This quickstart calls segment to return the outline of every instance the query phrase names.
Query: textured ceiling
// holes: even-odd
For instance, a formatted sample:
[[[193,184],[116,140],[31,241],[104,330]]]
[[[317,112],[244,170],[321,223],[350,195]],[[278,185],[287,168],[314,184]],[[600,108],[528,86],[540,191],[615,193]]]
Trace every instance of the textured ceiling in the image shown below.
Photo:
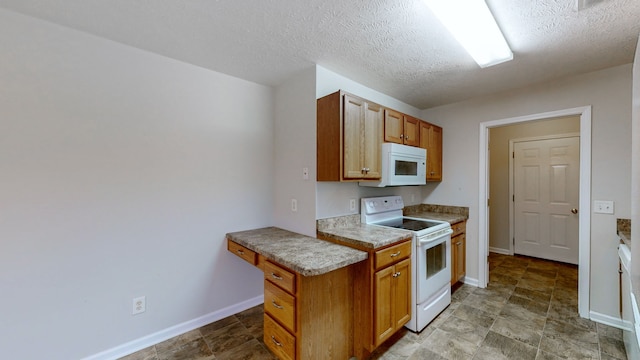
[[[203,67],[266,85],[278,85],[301,70],[317,64],[421,109],[458,101],[480,95],[506,91],[536,83],[632,62],[640,27],[640,0],[580,0],[586,4],[583,10],[577,11],[577,0],[487,0],[514,53],[514,61],[481,70],[431,14],[421,0],[60,0],[0,0],[0,7],[43,19]]]

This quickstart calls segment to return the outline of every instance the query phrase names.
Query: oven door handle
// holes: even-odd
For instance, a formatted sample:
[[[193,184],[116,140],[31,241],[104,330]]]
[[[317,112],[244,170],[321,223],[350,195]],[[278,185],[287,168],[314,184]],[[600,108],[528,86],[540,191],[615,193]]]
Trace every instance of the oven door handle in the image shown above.
[[[420,245],[428,243],[436,242],[445,237],[450,237],[450,236],[453,232],[454,231],[450,228],[445,231],[437,234],[437,235],[432,237],[428,235],[423,239],[418,238],[418,242]]]

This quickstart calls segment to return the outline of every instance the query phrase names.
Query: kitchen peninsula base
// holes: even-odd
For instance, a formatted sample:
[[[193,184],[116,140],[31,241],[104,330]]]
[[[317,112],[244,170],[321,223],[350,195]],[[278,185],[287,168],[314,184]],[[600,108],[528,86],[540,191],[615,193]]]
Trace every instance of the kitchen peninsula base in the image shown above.
[[[354,351],[353,342],[354,326],[354,294],[353,289],[356,265],[367,257],[366,253],[312,238],[299,238],[303,242],[298,246],[306,248],[306,254],[313,253],[310,263],[316,258],[321,267],[298,268],[291,265],[287,266],[276,260],[277,255],[273,247],[282,245],[283,241],[280,237],[284,230],[269,227],[265,232],[264,240],[254,240],[249,238],[259,238],[259,233],[237,233],[227,234],[228,250],[254,266],[261,264],[264,275],[264,343],[277,357],[284,360],[321,359],[343,360],[352,358]],[[321,248],[317,253],[308,249],[316,240]],[[295,248],[295,244],[289,244],[288,251]],[[269,242],[270,236],[280,241]],[[330,261],[339,261],[335,266]],[[293,236],[303,237],[300,233]]]

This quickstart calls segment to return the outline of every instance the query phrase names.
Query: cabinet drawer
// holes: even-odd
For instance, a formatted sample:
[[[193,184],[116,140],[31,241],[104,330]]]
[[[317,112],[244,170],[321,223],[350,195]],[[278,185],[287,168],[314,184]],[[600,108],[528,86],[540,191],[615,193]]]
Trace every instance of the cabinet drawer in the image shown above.
[[[296,328],[295,314],[296,312],[295,298],[269,281],[265,281],[264,288],[264,309],[266,313],[270,314],[273,318],[277,320],[286,328],[292,332],[295,332]]]
[[[240,257],[251,264],[255,266],[257,263],[257,253],[247,248],[228,239],[228,251],[229,251]]]
[[[375,269],[378,270],[410,256],[411,253],[412,241],[410,240],[390,247],[376,252],[375,255]]]
[[[462,221],[451,225],[453,232],[450,237],[454,237],[461,234],[465,232],[466,228],[466,221]]]
[[[288,292],[295,295],[295,273],[292,272],[274,263],[267,261],[264,267],[264,278],[272,282]]]
[[[264,314],[264,337],[263,339],[266,346],[280,359],[295,360],[296,338],[289,333],[271,318],[268,314]]]

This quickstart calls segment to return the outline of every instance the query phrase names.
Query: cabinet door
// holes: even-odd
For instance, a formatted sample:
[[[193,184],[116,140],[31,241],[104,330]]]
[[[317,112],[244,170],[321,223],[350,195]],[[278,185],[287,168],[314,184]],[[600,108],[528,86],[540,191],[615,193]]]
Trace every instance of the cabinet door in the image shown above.
[[[421,147],[427,150],[427,166],[426,181],[442,181],[442,128],[426,122],[420,122],[420,147]]]
[[[386,268],[375,273],[374,294],[375,292],[374,311],[374,344],[376,347],[394,333],[395,325],[392,308],[392,290],[394,279],[393,274],[395,273],[393,265]]]
[[[405,259],[394,266],[395,270],[393,276],[393,294],[392,298],[394,315],[395,329],[399,329],[409,321],[411,317],[411,266],[410,259]]]
[[[451,241],[451,284],[452,286],[456,284],[457,282],[457,272],[458,272],[457,268],[458,266],[457,261],[458,257],[457,253],[458,249],[455,244],[456,242],[456,238],[452,236]]]
[[[416,118],[406,115],[404,115],[404,144],[411,146],[416,146],[416,147],[420,146],[420,140],[419,142],[420,134],[420,120]]]
[[[466,243],[465,245],[466,239],[465,234],[461,234],[452,239],[452,244],[456,248],[455,255],[456,269],[455,280],[456,282],[460,280],[465,276],[466,272]]]
[[[381,179],[381,150],[383,127],[383,108],[378,105],[367,102],[365,108],[363,145],[362,152],[364,156],[363,165],[366,170],[362,177],[366,179]]]
[[[396,143],[403,144],[404,140],[404,118],[402,113],[389,109],[385,109],[384,114],[384,141]]]
[[[434,125],[431,125],[429,132],[429,150],[428,150],[431,154],[431,156],[428,155],[427,178],[428,181],[442,181],[442,128]]]
[[[362,154],[364,125],[365,103],[363,100],[349,95],[344,95],[343,136],[343,177],[346,179],[358,179],[363,177],[363,161],[364,154]]]

